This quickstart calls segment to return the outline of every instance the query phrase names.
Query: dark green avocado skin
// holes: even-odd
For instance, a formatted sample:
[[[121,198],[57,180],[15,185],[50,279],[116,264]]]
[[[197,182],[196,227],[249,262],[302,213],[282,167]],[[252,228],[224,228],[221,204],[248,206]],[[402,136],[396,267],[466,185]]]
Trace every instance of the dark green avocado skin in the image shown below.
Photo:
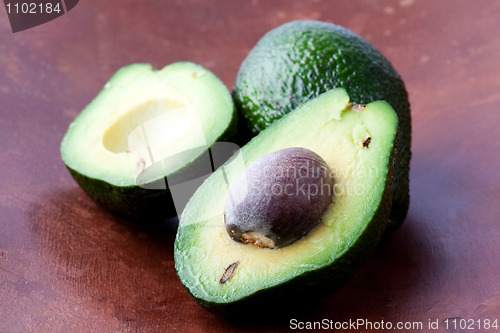
[[[79,173],[71,168],[67,167],[71,175],[89,197],[113,213],[132,221],[145,224],[162,219],[175,216],[176,212],[173,200],[170,192],[168,188],[155,190],[143,188],[139,186],[114,186],[100,179],[90,178]],[[158,181],[163,181],[166,179],[161,179]]]
[[[373,46],[364,39],[345,28],[329,23],[314,21],[293,21],[268,32],[255,46],[241,65],[232,93],[237,109],[241,116],[240,127],[240,137],[244,141],[254,136],[275,121],[315,96],[337,87],[346,88],[352,103],[365,104],[377,100],[384,100],[392,106],[398,115],[399,123],[397,139],[396,163],[393,205],[388,223],[388,230],[395,230],[401,225],[406,217],[409,206],[409,167],[411,155],[411,119],[408,95],[403,81],[387,59]]]

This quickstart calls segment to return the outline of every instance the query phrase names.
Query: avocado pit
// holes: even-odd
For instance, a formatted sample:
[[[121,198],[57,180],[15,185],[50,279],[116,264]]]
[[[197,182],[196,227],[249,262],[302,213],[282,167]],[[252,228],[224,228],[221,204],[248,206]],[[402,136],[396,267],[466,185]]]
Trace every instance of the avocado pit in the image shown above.
[[[262,248],[277,249],[288,245],[305,236],[318,225],[324,213],[330,205],[333,192],[334,180],[332,173],[326,162],[318,155],[310,150],[303,148],[294,147],[276,151],[262,157],[253,163],[242,173],[231,187],[227,196],[224,214],[224,219],[227,233],[234,241]]]

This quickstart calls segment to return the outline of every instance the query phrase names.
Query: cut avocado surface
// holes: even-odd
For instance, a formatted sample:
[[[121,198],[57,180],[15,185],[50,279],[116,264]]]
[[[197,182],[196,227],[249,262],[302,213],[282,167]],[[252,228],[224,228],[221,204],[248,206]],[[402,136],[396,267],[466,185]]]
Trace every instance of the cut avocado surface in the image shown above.
[[[386,222],[391,208],[394,159],[394,145],[397,129],[397,116],[388,103],[379,101],[364,105],[353,105],[349,103],[349,97],[344,89],[334,89],[313,99],[274,123],[255,137],[229,161],[210,176],[196,192],[187,205],[181,217],[174,249],[175,265],[179,278],[192,297],[202,305],[213,311],[226,313],[259,301],[268,300],[274,304],[283,299],[296,300],[302,297],[323,295],[339,288],[356,272],[378,242],[386,227]],[[276,249],[259,247],[235,241],[229,236],[224,224],[224,210],[230,188],[242,173],[254,162],[271,153],[292,147],[304,148],[316,154],[324,160],[333,174],[335,188],[329,205],[317,226],[304,236],[289,245]]]
[[[365,104],[378,100],[384,100],[392,106],[398,115],[399,122],[397,164],[395,172],[395,188],[393,208],[388,223],[388,229],[393,230],[398,228],[405,219],[409,205],[409,166],[411,155],[411,117],[407,91],[401,77],[386,58],[372,45],[364,39],[343,27],[329,23],[316,21],[293,21],[273,29],[261,38],[241,65],[233,90],[233,96],[237,108],[242,117],[240,131],[246,130],[250,136],[255,135],[278,119],[314,97],[333,88],[342,87],[346,89],[353,103]]]
[[[229,91],[217,77],[205,68],[189,62],[178,62],[157,70],[147,64],[134,64],[122,68],[113,76],[94,100],[73,121],[63,139],[61,146],[61,156],[69,171],[81,187],[90,197],[115,213],[135,219],[174,216],[176,212],[167,181],[192,165],[217,141],[228,135],[235,128],[235,110]]]

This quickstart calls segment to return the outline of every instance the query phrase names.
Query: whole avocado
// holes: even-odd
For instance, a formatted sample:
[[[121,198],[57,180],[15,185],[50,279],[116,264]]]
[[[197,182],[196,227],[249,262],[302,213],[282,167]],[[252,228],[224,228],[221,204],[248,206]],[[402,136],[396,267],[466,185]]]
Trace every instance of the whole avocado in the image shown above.
[[[246,139],[253,137],[272,123],[314,97],[334,88],[341,87],[346,89],[353,103],[366,104],[376,100],[383,100],[389,103],[397,113],[399,121],[398,134],[396,140],[396,155],[395,188],[392,209],[388,222],[387,230],[395,230],[401,225],[406,217],[409,206],[409,167],[411,155],[411,117],[407,91],[401,77],[386,58],[373,45],[344,27],[329,23],[316,21],[292,21],[270,31],[262,37],[241,65],[232,93],[236,107],[241,116],[240,130]]]

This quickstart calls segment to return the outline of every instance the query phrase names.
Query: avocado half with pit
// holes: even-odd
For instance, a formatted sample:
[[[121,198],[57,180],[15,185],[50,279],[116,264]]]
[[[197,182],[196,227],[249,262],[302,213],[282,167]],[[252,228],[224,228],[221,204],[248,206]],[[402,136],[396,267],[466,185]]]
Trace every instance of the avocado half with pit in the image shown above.
[[[178,62],[156,71],[150,64],[135,64],[124,67],[117,71],[94,100],[77,116],[70,126],[61,143],[61,156],[71,174],[84,191],[94,200],[115,213],[136,220],[147,220],[177,215],[176,208],[169,187],[169,181],[190,168],[198,169],[199,161],[216,141],[226,139],[233,134],[236,122],[234,105],[229,92],[222,82],[208,70],[191,62]]]
[[[345,89],[339,88],[320,95],[275,122],[256,136],[231,159],[208,178],[189,201],[181,217],[174,249],[175,265],[179,278],[191,296],[203,306],[212,311],[229,314],[242,307],[259,308],[259,302],[271,300],[272,304],[297,304],[300,299],[324,295],[339,288],[354,275],[379,241],[385,229],[392,202],[395,160],[395,143],[398,124],[398,117],[389,104],[379,101],[363,105],[351,105]],[[321,196],[310,205],[318,205],[322,211],[316,225],[314,209],[304,218],[310,218],[310,228],[302,229],[291,238],[281,241],[280,235],[269,231],[276,224],[282,223],[288,228],[281,237],[288,237],[291,219],[297,219],[289,211],[301,212],[293,206],[304,206],[303,202],[294,202],[294,197],[285,199],[275,207],[280,213],[272,213],[274,221],[267,221],[260,205],[273,206],[254,196],[257,191],[266,196],[263,190],[273,191],[274,184],[261,184],[270,181],[283,185],[281,176],[265,177],[266,173],[278,174],[275,169],[292,164],[300,167],[301,159],[309,159],[319,166],[326,164],[333,179],[333,190],[330,195],[329,204],[325,206]],[[247,197],[239,191],[244,173],[251,173],[246,179]],[[330,184],[329,177],[322,176],[305,182],[310,183],[323,179]],[[231,207],[234,202],[242,206],[233,211]],[[279,160],[281,154],[286,157],[282,165]],[[302,200],[306,197],[302,193],[295,198]],[[301,178],[300,173],[291,182]]]

